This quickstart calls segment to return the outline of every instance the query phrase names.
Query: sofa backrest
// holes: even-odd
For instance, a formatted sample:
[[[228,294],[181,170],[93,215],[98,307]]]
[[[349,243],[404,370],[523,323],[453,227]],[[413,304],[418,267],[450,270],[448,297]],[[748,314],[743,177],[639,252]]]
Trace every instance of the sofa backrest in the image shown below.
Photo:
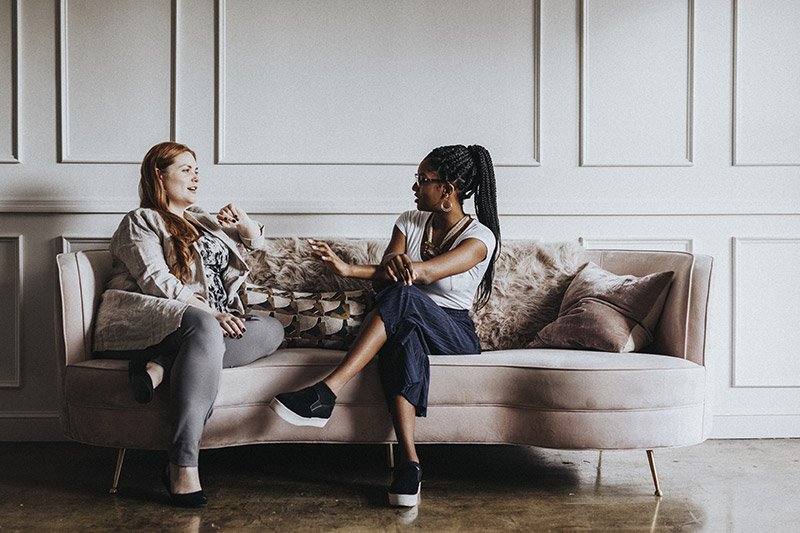
[[[631,274],[639,276],[672,269],[676,276],[666,299],[653,344],[646,348],[647,352],[669,355],[688,359],[699,364],[704,362],[707,309],[712,261],[710,257],[682,252],[614,250],[589,250],[583,252],[583,257],[616,274]],[[84,251],[57,255],[60,296],[58,325],[59,369],[62,374],[65,366],[88,359],[91,355],[93,323],[100,297],[111,271],[111,256],[109,251]]]

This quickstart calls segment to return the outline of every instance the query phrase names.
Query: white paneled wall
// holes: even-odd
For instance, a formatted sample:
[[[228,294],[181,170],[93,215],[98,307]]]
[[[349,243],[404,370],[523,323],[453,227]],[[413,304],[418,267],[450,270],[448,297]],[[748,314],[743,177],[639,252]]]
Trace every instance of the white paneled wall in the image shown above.
[[[472,0],[466,4],[461,0],[416,0],[376,3],[364,1],[220,0],[218,21],[219,101],[218,138],[219,162],[227,164],[341,164],[358,165],[417,164],[420,153],[447,142],[451,131],[496,147],[493,156],[499,165],[535,166],[538,148],[535,68],[539,61],[537,2],[529,0]],[[330,141],[334,139],[348,139],[346,144]]]
[[[172,72],[173,47],[172,2],[168,0],[60,0],[59,35],[60,42],[59,71],[60,92],[59,113],[61,130],[60,161],[75,163],[137,163],[152,144],[153,137],[168,138],[173,134],[171,105],[174,86]]]
[[[131,0],[0,0],[0,321],[0,439],[58,438],[55,351],[55,254],[105,247],[123,213],[137,206],[138,163],[149,146],[171,137],[196,149],[201,170],[200,204],[212,211],[233,200],[263,222],[273,236],[387,237],[397,213],[413,207],[410,185],[419,160],[434,146],[453,143],[484,144],[495,158],[503,236],[508,239],[579,240],[588,248],[674,249],[712,255],[715,259],[709,322],[707,361],[714,393],[716,437],[800,436],[799,284],[795,278],[800,255],[800,37],[800,3],[790,0]]]
[[[735,238],[733,244],[733,339],[731,387],[795,387],[800,395],[800,328],[797,321],[800,316],[797,312],[787,311],[786,301],[800,296],[800,279],[797,274],[800,261],[800,238]]]
[[[786,1],[736,0],[734,19],[734,146],[734,164],[739,165],[800,165],[800,84],[796,83],[800,76],[800,41],[797,36],[800,25],[800,11],[795,3]]]
[[[581,15],[581,166],[679,166],[692,164],[693,38],[693,0],[583,0]]]

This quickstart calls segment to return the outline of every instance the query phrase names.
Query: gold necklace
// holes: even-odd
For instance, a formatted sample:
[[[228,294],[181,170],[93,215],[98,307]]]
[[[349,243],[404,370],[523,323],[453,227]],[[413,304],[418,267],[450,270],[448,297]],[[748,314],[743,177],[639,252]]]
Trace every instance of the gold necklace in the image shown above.
[[[433,245],[433,215],[431,215],[426,222],[424,233],[425,237],[421,246],[421,256],[423,260],[427,260],[437,256],[449,249],[455,239],[461,232],[471,221],[470,215],[466,215],[450,228],[439,246]]]

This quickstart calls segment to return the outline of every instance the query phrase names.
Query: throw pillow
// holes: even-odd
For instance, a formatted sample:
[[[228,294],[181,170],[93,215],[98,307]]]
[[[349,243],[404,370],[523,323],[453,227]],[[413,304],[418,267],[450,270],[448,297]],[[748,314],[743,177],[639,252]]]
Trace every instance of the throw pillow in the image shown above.
[[[549,347],[624,352],[639,351],[653,341],[653,334],[674,275],[672,271],[654,273],[642,277],[613,274],[590,262],[581,269],[566,290],[557,319],[540,330],[528,347]]]
[[[347,349],[353,341],[363,320],[371,305],[371,295],[368,291],[362,290],[327,292],[308,292],[292,291],[257,285],[246,284],[239,293],[247,312],[262,312],[279,320],[285,329],[285,347],[318,347],[336,349]]]

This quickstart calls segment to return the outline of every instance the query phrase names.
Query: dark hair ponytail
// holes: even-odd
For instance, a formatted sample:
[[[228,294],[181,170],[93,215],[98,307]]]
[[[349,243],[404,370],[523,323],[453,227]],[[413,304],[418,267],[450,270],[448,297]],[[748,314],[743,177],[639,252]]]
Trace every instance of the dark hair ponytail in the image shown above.
[[[489,264],[479,287],[476,308],[481,309],[491,296],[494,273],[494,266],[501,249],[501,240],[499,220],[497,208],[495,176],[491,157],[487,149],[478,145],[465,146],[461,145],[437,147],[425,159],[425,163],[433,170],[437,172],[440,178],[452,183],[458,192],[458,199],[462,202],[473,195],[477,219],[492,231],[496,240],[496,245]]]

